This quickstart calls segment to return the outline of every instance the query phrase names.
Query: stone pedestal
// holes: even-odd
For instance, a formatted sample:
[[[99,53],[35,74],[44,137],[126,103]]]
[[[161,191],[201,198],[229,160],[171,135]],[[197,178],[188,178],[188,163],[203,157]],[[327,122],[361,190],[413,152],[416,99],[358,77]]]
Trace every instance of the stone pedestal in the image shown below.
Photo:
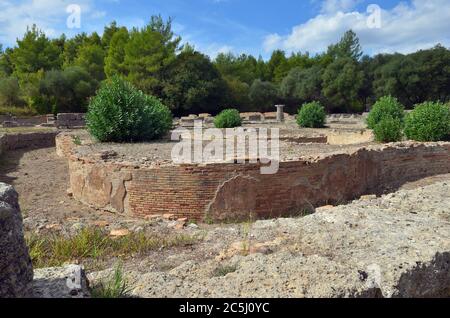
[[[284,109],[285,105],[275,105],[275,106],[277,109],[277,121],[279,122],[283,122],[285,121],[284,114]]]

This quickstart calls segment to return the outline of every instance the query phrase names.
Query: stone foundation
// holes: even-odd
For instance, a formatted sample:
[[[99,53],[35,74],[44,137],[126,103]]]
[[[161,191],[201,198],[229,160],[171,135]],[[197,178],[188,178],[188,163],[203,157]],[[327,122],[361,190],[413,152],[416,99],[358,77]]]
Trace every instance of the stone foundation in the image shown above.
[[[366,147],[350,153],[342,153],[295,161],[282,162],[278,173],[274,175],[261,175],[259,164],[229,164],[223,163],[203,165],[171,165],[155,167],[144,167],[137,164],[120,164],[103,160],[96,156],[81,157],[71,150],[69,136],[63,137],[59,136],[57,140],[58,153],[68,153],[71,189],[75,199],[96,208],[144,217],[153,215],[170,213],[178,217],[187,217],[194,220],[233,221],[254,218],[266,218],[297,215],[311,210],[315,207],[330,204],[337,204],[368,194],[378,194],[397,187],[409,181],[413,181],[425,177],[450,172],[450,143],[416,143],[410,142]]]
[[[0,154],[7,151],[30,148],[38,148],[55,147],[55,137],[59,134],[55,131],[53,132],[37,132],[33,133],[11,134],[7,134],[0,136]]]
[[[59,128],[74,128],[83,127],[86,125],[85,114],[83,113],[61,113],[57,115],[56,126]]]

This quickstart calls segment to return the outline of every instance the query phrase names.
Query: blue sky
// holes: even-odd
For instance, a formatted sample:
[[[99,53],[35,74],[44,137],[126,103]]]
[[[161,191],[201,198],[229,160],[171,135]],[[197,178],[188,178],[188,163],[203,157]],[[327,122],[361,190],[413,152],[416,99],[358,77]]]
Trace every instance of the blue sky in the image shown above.
[[[389,0],[371,1],[361,0],[209,0],[152,0],[146,1],[126,0],[0,0],[0,42],[7,46],[14,45],[15,39],[23,34],[27,25],[35,23],[52,37],[58,36],[63,32],[69,35],[83,31],[101,33],[103,26],[113,20],[128,27],[144,25],[152,14],[161,14],[165,17],[174,17],[174,29],[184,40],[194,44],[196,48],[214,57],[218,52],[248,53],[268,57],[273,49],[283,49],[289,52],[298,51],[315,53],[323,51],[327,45],[338,40],[344,31],[352,27],[360,37],[363,47],[368,54],[399,51],[405,53],[432,46],[438,42],[450,47],[450,0],[411,0],[407,1]],[[65,23],[69,14],[65,10],[69,4],[78,4],[81,9],[81,29],[69,29]],[[366,21],[375,16],[373,11],[367,11],[370,4],[376,4],[380,11],[375,11],[379,25],[370,27]]]

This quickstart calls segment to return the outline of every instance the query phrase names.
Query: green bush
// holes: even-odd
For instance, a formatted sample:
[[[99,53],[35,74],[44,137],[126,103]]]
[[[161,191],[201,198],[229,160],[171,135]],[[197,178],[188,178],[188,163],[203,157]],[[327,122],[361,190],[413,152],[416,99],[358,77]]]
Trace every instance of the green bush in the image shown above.
[[[143,92],[138,90],[129,83],[116,76],[102,85],[95,97],[91,99],[87,115],[87,126],[90,133],[98,140],[102,142],[128,142],[149,141],[162,137],[172,126],[172,115],[169,109],[158,99],[152,96],[145,95]]]
[[[376,141],[385,143],[390,142],[394,142],[401,141],[403,135],[402,133],[403,127],[403,123],[400,119],[396,118],[388,117],[384,117],[386,118],[382,118],[380,122],[378,122],[374,129],[374,133]]]
[[[405,114],[404,106],[395,98],[391,96],[386,96],[380,98],[374,105],[371,110],[367,119],[367,122],[369,129],[375,129],[376,125],[384,118],[389,117],[395,119],[399,119],[402,123],[404,119],[404,112]]]
[[[325,108],[318,102],[310,102],[312,103],[307,103],[302,106],[298,111],[297,122],[300,127],[309,128],[320,128],[324,127],[326,119],[326,115]]]
[[[218,115],[216,117],[214,123],[216,128],[231,128],[240,127],[242,124],[242,122],[239,111],[235,109],[228,109],[223,111]]]
[[[450,132],[450,106],[438,102],[426,102],[415,106],[417,107],[406,117],[405,129],[405,133],[408,139],[425,142],[445,140],[449,138]]]

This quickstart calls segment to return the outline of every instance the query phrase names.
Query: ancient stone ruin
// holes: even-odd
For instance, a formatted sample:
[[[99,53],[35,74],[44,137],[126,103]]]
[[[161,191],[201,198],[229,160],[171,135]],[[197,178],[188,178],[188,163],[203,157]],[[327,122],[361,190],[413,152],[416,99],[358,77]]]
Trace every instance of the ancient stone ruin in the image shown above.
[[[69,159],[70,187],[74,198],[93,207],[142,217],[167,213],[200,221],[211,219],[215,221],[257,219],[290,216],[328,204],[337,204],[368,194],[379,194],[397,187],[406,182],[429,176],[450,173],[450,143],[431,143],[427,144],[408,142],[389,145],[376,145],[350,148],[346,150],[297,158],[282,158],[278,173],[273,175],[264,175],[260,173],[261,164],[245,164],[221,163],[182,165],[173,164],[169,159],[161,162],[145,162],[122,160],[114,150],[98,153],[93,152],[84,146],[80,152],[73,142],[73,136],[64,134],[57,137],[57,152]]]
[[[28,253],[28,249],[25,243],[23,231],[22,218],[18,201],[18,194],[12,187],[4,183],[0,183],[0,298],[17,298],[30,297],[32,293],[33,270],[30,257]]]
[[[162,270],[161,259],[144,260],[152,266],[128,266],[125,275],[131,283],[130,296],[141,297],[429,297],[448,297],[450,289],[448,202],[449,185],[447,181],[437,182],[411,190],[404,190],[403,185],[450,173],[450,142],[420,143],[411,141],[380,145],[374,142],[373,133],[362,126],[362,116],[328,116],[329,129],[299,129],[292,125],[294,119],[288,115],[282,116],[281,106],[278,113],[254,113],[242,114],[244,121],[243,133],[270,127],[279,127],[280,160],[278,174],[261,175],[262,160],[252,163],[249,156],[243,164],[237,160],[182,164],[174,163],[170,155],[175,143],[166,138],[157,142],[133,144],[103,144],[94,142],[84,130],[72,130],[0,135],[0,153],[11,151],[56,146],[56,152],[68,169],[70,190],[63,197],[90,211],[96,219],[101,214],[113,215],[121,226],[105,233],[119,233],[124,236],[147,231],[202,234],[204,238],[189,252],[169,256],[172,262],[170,271]],[[82,265],[71,265],[33,270],[24,240],[17,194],[11,186],[0,184],[0,297],[82,298],[91,296],[89,285],[99,283],[111,270],[85,273]],[[179,126],[192,128],[196,120],[211,124],[212,118],[208,113],[180,119]],[[44,230],[60,229],[66,231],[64,224],[45,224]],[[213,276],[222,266],[232,269],[225,275]],[[202,226],[203,222],[217,223],[207,228]],[[105,226],[105,221],[98,221],[96,227]],[[132,226],[121,228],[132,219]],[[196,140],[194,134],[183,138]],[[199,221],[191,227],[188,221]]]

